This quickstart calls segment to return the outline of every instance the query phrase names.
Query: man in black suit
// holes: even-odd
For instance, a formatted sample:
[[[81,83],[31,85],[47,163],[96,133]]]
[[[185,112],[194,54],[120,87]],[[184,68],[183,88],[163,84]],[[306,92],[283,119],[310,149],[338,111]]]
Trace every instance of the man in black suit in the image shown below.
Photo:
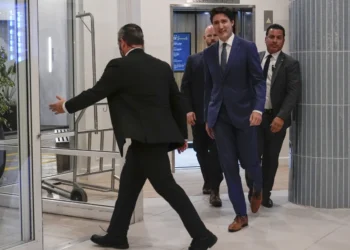
[[[221,208],[222,204],[219,193],[219,188],[223,178],[223,176],[218,156],[217,148],[214,140],[210,138],[205,129],[204,112],[204,71],[203,52],[202,52],[189,56],[187,61],[186,68],[182,79],[181,90],[184,93],[188,100],[188,104],[190,108],[190,112],[187,113],[187,122],[192,126],[193,140],[193,147],[196,152],[197,157],[202,173],[204,181],[203,190],[203,194],[210,194],[210,198],[209,201],[212,206]],[[217,42],[218,38],[214,31],[212,24],[206,28],[205,32],[204,39],[208,47]]]
[[[205,250],[214,245],[218,238],[207,230],[185,192],[175,181],[171,172],[168,151],[180,147],[183,151],[187,132],[186,119],[186,110],[183,106],[182,96],[175,81],[172,70],[168,64],[145,53],[143,49],[144,44],[143,33],[140,27],[134,24],[128,24],[121,28],[118,34],[118,42],[122,58],[114,59],[109,62],[101,78],[94,87],[67,101],[59,97],[59,101],[49,107],[56,113],[63,113],[65,108],[70,114],[88,107],[107,97],[112,122],[121,155],[123,155],[123,146],[126,138],[130,138],[132,142],[127,152],[125,164],[121,173],[120,180],[119,194],[111,220],[107,235],[103,236],[93,235],[90,240],[101,246],[122,249],[128,249],[127,233],[137,199],[147,178],[149,179],[156,191],[167,200],[180,216],[186,228],[193,239],[189,249],[194,250]]]
[[[290,56],[282,52],[282,50],[285,40],[285,30],[281,25],[273,24],[267,29],[265,41],[267,48],[267,52],[260,52],[260,59],[267,85],[265,109],[263,116],[262,122],[258,130],[258,152],[259,156],[262,160],[263,184],[263,196],[262,205],[268,208],[272,207],[273,203],[270,198],[279,162],[279,156],[286,133],[287,128],[291,125],[291,114],[297,103],[301,88],[301,76],[299,62]],[[252,182],[247,173],[246,176],[247,184],[250,189],[248,197],[252,196]]]

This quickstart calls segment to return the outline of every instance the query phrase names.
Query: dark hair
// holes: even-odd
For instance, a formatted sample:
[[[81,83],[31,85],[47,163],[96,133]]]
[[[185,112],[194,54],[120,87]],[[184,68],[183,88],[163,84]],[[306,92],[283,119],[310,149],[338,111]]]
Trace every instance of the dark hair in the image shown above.
[[[144,39],[143,32],[140,26],[139,26],[135,24],[132,23],[124,25],[119,31],[118,34],[118,40],[119,42],[122,38],[129,46],[136,45],[144,45]]]
[[[284,38],[285,36],[285,31],[284,27],[278,24],[273,24],[269,26],[266,31],[266,36],[268,36],[269,31],[272,29],[282,30]]]
[[[215,15],[219,14],[223,14],[227,16],[228,17],[230,21],[234,20],[234,15],[232,10],[226,7],[215,7],[217,8],[213,8],[210,12],[210,17],[211,23],[213,23],[213,19]]]

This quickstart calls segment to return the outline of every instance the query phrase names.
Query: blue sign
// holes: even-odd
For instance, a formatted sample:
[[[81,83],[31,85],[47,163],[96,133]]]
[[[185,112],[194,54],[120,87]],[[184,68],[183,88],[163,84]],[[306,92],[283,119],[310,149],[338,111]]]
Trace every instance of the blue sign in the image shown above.
[[[185,71],[185,68],[187,59],[191,54],[191,33],[174,33],[173,38],[173,71],[176,72],[181,72]]]

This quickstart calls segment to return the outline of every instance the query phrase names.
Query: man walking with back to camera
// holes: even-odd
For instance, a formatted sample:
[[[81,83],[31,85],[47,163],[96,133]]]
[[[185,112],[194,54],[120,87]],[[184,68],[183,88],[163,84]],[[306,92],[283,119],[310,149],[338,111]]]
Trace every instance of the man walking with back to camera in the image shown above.
[[[265,41],[267,50],[260,53],[261,66],[267,83],[266,99],[265,108],[261,124],[258,128],[258,154],[262,161],[263,185],[263,195],[262,206],[269,208],[273,207],[273,202],[270,198],[279,162],[279,156],[286,134],[286,130],[291,124],[291,114],[297,103],[301,88],[301,78],[299,62],[290,56],[282,52],[282,50],[285,40],[285,30],[281,25],[273,24],[267,29]],[[253,189],[253,183],[248,173],[246,173],[247,184],[250,190],[248,196],[251,197]]]
[[[223,175],[218,157],[217,149],[214,140],[209,137],[205,129],[204,114],[204,69],[203,52],[202,52],[189,56],[186,64],[186,68],[182,79],[181,90],[187,98],[190,111],[187,115],[187,122],[192,126],[193,140],[193,147],[196,152],[198,161],[201,169],[204,181],[203,190],[202,189],[203,194],[210,194],[210,198],[209,201],[212,206],[217,207],[222,207],[222,202],[220,198],[219,191],[220,185],[223,179]],[[215,43],[218,39],[215,33],[212,24],[205,29],[204,40],[208,47]]]
[[[193,240],[188,250],[206,250],[217,242],[217,237],[207,230],[185,192],[175,181],[171,172],[168,151],[177,147],[184,151],[185,139],[187,135],[186,114],[187,110],[183,107],[184,101],[175,81],[172,70],[168,64],[145,53],[143,49],[144,45],[143,33],[140,27],[134,24],[127,24],[120,29],[118,36],[119,47],[122,58],[114,59],[109,62],[101,78],[94,87],[65,102],[62,98],[58,97],[59,101],[49,107],[56,113],[64,113],[65,109],[71,114],[90,106],[107,97],[112,122],[121,155],[123,155],[123,147],[126,138],[130,138],[132,142],[127,152],[125,164],[121,173],[119,193],[109,227],[105,236],[92,235],[91,240],[101,246],[122,249],[129,248],[127,237],[129,226],[138,196],[147,178],[158,193],[176,210]]]
[[[209,135],[216,140],[220,162],[224,172],[228,188],[229,196],[236,214],[234,221],[228,227],[229,232],[237,232],[248,225],[248,219],[238,160],[252,178],[253,182],[253,194],[251,198],[251,209],[254,214],[259,210],[262,197],[262,176],[257,151],[257,142],[256,127],[260,124],[265,102],[266,85],[260,64],[258,52],[255,44],[244,40],[233,34],[234,16],[230,9],[223,7],[213,8],[210,14],[211,21],[219,38],[218,42],[204,51],[205,73],[205,114],[206,128]]]

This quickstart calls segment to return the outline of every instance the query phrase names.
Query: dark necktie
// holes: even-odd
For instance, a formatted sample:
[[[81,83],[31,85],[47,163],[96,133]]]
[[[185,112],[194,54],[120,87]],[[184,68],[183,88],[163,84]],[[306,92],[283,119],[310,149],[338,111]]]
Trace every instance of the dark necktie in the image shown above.
[[[226,47],[227,43],[223,43],[222,46],[221,58],[221,62],[220,64],[223,71],[225,71],[226,66],[227,62],[227,52]]]
[[[266,62],[265,63],[263,71],[264,78],[266,81],[267,77],[270,63],[270,58],[271,60],[272,55],[268,55],[267,58]]]

